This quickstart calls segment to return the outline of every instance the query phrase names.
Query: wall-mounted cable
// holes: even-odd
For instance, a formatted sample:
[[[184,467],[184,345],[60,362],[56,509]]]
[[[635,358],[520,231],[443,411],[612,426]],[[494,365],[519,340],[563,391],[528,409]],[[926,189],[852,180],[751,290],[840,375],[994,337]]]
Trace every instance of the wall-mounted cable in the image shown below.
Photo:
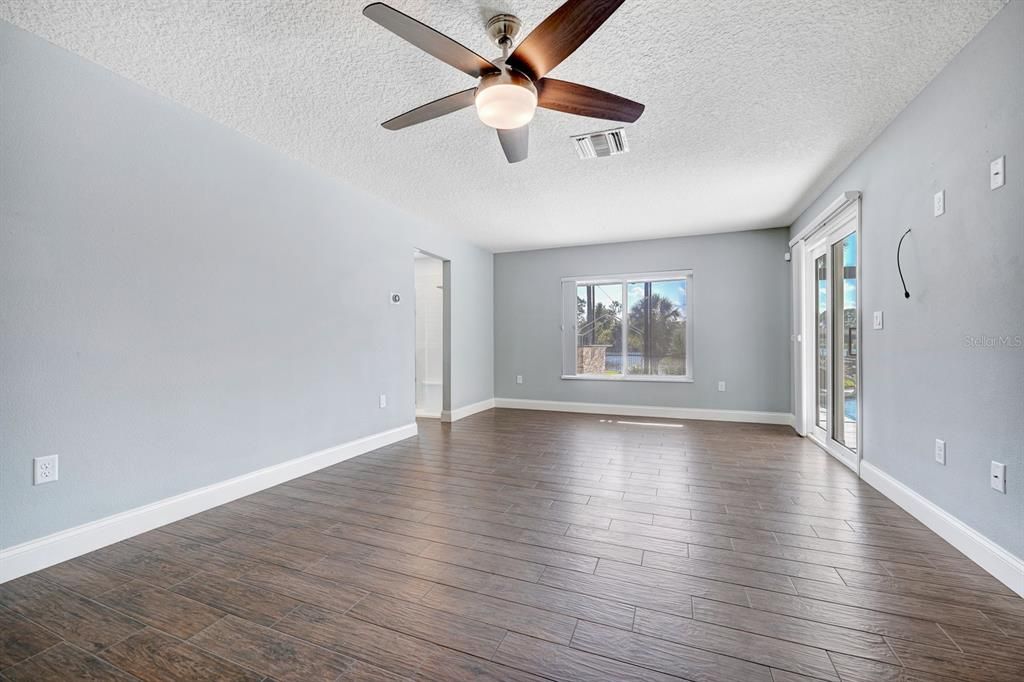
[[[904,292],[905,298],[910,299],[910,294],[907,288],[901,266],[900,255],[902,244],[906,236],[911,232],[911,228],[908,228],[900,238],[897,250],[897,266]]]

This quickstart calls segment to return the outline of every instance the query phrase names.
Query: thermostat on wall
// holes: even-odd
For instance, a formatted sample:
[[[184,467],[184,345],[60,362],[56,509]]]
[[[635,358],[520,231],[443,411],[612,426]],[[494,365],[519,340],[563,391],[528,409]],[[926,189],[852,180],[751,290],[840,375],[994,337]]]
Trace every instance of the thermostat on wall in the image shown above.
[[[398,305],[401,301],[401,294],[397,292],[390,292],[390,300],[391,304]]]

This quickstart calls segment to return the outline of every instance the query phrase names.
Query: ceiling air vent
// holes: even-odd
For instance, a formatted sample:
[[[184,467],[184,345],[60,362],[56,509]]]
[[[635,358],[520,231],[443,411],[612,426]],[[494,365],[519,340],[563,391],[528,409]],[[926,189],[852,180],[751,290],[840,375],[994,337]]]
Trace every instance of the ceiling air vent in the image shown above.
[[[620,154],[630,151],[625,134],[625,129],[620,127],[616,129],[581,135],[573,137],[577,153],[581,159],[587,159],[611,156]]]

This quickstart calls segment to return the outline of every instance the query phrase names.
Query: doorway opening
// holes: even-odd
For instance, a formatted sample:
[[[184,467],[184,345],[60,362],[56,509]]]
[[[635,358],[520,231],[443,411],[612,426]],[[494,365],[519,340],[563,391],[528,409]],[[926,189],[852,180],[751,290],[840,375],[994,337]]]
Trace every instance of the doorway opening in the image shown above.
[[[797,366],[797,429],[858,473],[862,452],[862,393],[860,351],[860,302],[861,296],[859,235],[860,221],[859,200],[854,200],[822,222],[819,229],[801,239],[794,249],[795,285],[800,303],[800,312],[796,335],[801,356]]]
[[[443,412],[448,409],[450,392],[447,379],[450,355],[448,351],[448,286],[449,262],[421,250],[414,250],[415,313],[415,411],[418,418],[441,418]]]

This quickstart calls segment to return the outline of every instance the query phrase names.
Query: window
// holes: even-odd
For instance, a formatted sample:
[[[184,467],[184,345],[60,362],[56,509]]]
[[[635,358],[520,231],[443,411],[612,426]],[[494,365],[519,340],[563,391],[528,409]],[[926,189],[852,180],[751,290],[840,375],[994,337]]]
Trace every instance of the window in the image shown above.
[[[659,381],[690,381],[692,376],[690,308],[689,301],[692,290],[692,273],[688,271],[578,278],[563,279],[563,378]]]

